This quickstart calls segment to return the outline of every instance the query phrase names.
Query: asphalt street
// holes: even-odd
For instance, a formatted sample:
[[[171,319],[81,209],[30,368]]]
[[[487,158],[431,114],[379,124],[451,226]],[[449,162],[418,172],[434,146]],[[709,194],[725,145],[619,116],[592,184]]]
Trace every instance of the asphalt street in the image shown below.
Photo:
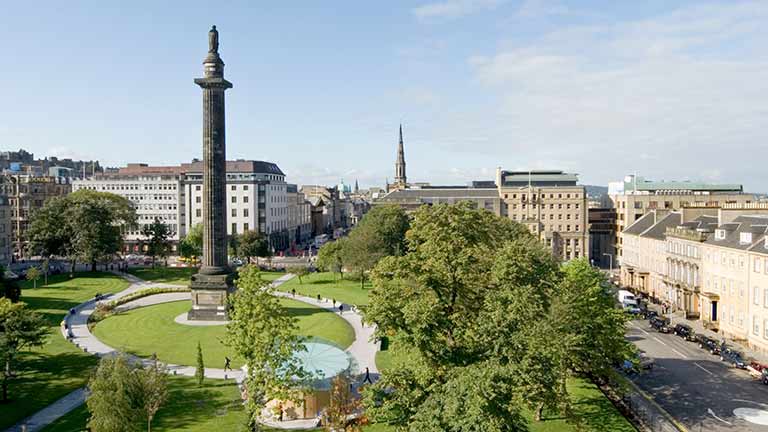
[[[686,341],[676,335],[659,333],[649,327],[647,320],[637,320],[630,323],[627,337],[656,362],[652,369],[632,378],[640,387],[653,396],[657,403],[665,409],[692,432],[705,431],[737,431],[768,432],[768,387],[750,376],[746,371],[733,368],[716,356],[698,347],[698,343]]]

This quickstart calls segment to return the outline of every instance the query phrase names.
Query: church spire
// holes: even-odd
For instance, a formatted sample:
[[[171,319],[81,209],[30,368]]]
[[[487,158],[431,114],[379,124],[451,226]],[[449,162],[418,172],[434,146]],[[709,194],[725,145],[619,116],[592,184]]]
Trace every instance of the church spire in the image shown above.
[[[405,187],[407,183],[406,168],[404,153],[404,149],[402,129],[402,124],[400,124],[399,133],[399,141],[398,145],[396,162],[395,171],[395,183],[402,187]]]

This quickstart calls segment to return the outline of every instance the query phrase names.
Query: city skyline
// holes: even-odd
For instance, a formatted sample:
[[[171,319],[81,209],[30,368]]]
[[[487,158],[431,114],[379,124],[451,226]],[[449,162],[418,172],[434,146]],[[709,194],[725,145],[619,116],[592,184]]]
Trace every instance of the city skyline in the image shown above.
[[[497,165],[512,169],[558,169],[579,173],[582,184],[605,185],[635,171],[647,178],[742,183],[747,191],[764,192],[767,178],[757,164],[744,164],[740,155],[759,160],[768,154],[759,144],[767,137],[761,127],[768,87],[762,80],[768,58],[758,24],[768,15],[768,5],[752,2],[615,5],[598,2],[486,1],[456,0],[362,5],[345,2],[343,15],[318,5],[250,7],[235,3],[212,23],[205,3],[159,7],[138,3],[123,8],[86,2],[74,7],[8,5],[9,23],[0,31],[17,66],[0,72],[10,85],[5,96],[15,103],[0,119],[0,142],[5,150],[24,148],[38,155],[97,159],[110,166],[139,162],[165,166],[198,158],[200,107],[191,75],[201,67],[195,54],[206,44],[198,33],[216,23],[228,43],[223,52],[238,90],[228,109],[229,157],[275,161],[294,183],[327,184],[358,179],[363,187],[382,186],[387,178],[393,181],[399,123],[403,123],[409,181],[457,184],[474,179],[492,180]]]

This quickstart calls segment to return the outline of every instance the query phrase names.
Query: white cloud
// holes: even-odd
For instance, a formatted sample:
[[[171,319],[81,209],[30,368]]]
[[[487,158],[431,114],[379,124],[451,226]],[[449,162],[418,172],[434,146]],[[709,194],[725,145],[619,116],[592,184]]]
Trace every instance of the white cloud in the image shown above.
[[[764,174],[739,159],[745,154],[764,159],[768,156],[766,123],[768,94],[768,38],[761,26],[768,18],[768,2],[696,6],[640,21],[621,22],[604,26],[562,28],[542,37],[533,44],[519,45],[491,54],[479,54],[468,58],[478,83],[499,94],[500,104],[489,114],[500,115],[502,126],[488,130],[497,152],[512,142],[529,146],[524,156],[532,161],[547,155],[575,161],[574,167],[587,177],[603,181],[636,169],[651,176],[702,178],[706,177],[740,181],[757,186],[756,175],[763,182],[768,181]]]
[[[495,8],[505,0],[444,0],[446,1],[425,4],[416,8],[412,11],[415,16],[420,19],[439,18],[456,18],[470,14],[480,10],[486,10]]]

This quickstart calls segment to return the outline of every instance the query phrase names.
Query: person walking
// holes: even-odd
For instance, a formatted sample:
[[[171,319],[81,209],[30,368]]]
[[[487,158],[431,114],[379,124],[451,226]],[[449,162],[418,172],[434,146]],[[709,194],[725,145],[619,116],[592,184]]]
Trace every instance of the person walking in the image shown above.
[[[225,360],[224,371],[230,370],[230,371],[232,370],[231,365],[231,361],[229,357],[225,356]]]
[[[340,304],[339,307],[340,315],[343,314],[343,310],[344,310],[343,304]]]
[[[370,376],[370,372],[368,367],[366,367],[365,370],[365,376],[363,382],[364,383],[366,383],[373,384],[373,383]]]

